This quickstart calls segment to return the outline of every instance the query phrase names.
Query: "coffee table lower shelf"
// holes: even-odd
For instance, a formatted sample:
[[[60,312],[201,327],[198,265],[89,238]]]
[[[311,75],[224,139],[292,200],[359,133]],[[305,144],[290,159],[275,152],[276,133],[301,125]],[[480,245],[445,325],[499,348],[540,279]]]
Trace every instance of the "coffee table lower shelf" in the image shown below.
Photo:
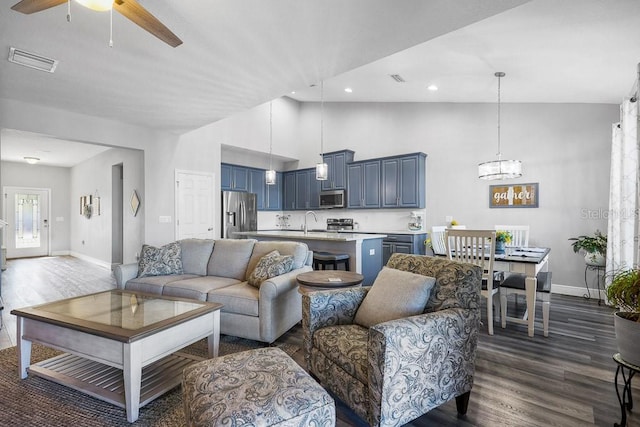
[[[89,395],[120,407],[125,408],[125,392],[123,374],[122,370],[108,365],[67,353],[65,353],[29,366],[28,371],[33,374],[77,390]],[[177,352],[142,368],[142,376],[140,398],[140,408],[161,395],[172,389],[181,383],[183,368],[205,359],[181,352]]]

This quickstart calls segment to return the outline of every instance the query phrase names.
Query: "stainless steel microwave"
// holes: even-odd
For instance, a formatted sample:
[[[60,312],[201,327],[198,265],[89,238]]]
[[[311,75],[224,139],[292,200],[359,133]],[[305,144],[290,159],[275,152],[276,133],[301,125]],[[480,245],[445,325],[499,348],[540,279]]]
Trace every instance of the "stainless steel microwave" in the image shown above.
[[[333,190],[331,191],[324,191],[320,192],[320,208],[326,209],[335,208],[346,208],[345,191],[343,190]]]

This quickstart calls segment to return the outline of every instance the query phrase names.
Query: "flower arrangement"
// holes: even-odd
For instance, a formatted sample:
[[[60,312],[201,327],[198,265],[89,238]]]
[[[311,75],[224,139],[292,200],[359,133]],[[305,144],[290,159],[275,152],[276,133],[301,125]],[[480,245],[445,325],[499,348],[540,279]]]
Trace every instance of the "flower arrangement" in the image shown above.
[[[509,231],[499,230],[500,231],[496,231],[496,242],[499,242],[510,243],[512,239],[512,235]]]

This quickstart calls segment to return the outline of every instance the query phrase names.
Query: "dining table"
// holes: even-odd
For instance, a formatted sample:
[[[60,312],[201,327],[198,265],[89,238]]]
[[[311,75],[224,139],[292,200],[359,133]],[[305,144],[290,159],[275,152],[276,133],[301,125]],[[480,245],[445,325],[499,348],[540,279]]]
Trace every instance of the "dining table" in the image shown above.
[[[535,329],[535,310],[537,283],[537,276],[540,271],[548,271],[550,248],[546,247],[507,247],[504,254],[494,254],[494,271],[501,271],[511,273],[518,273],[526,275],[525,284],[526,301],[527,307],[525,318],[520,318],[508,317],[510,321],[527,325],[528,333],[528,337],[533,337]]]

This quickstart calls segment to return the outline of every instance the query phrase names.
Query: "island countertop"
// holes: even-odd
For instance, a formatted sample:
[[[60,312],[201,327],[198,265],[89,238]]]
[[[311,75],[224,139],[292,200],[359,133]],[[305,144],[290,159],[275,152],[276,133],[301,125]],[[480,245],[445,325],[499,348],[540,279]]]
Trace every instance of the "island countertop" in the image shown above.
[[[385,234],[375,234],[335,232],[309,232],[305,234],[304,231],[290,230],[266,230],[262,231],[258,230],[259,231],[235,232],[234,236],[256,237],[267,238],[282,238],[296,240],[310,240],[329,241],[342,242],[359,241],[373,239],[381,239],[388,236]]]

